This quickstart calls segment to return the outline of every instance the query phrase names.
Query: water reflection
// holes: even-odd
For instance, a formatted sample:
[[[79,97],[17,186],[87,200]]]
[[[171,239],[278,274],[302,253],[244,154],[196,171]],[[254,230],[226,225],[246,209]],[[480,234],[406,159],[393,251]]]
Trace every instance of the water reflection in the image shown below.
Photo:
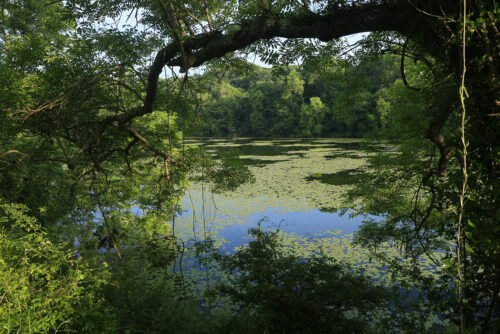
[[[182,207],[189,210],[181,218],[193,231],[193,224],[203,225],[202,233],[210,232],[220,235],[220,239],[230,244],[241,245],[247,233],[248,228],[256,226],[257,222],[266,216],[271,224],[277,224],[282,231],[297,233],[304,235],[315,235],[324,230],[341,230],[345,233],[353,233],[362,219],[351,219],[347,216],[342,216],[328,208],[341,208],[348,189],[356,180],[357,175],[367,167],[367,154],[359,150],[363,140],[357,139],[252,139],[202,138],[186,140],[187,144],[201,146],[215,153],[236,148],[242,153],[241,161],[251,168],[257,183],[243,186],[234,192],[215,195],[201,194],[200,184],[193,184],[186,199],[182,202]],[[209,188],[206,184],[204,190]]]
[[[346,215],[342,216],[336,213],[323,212],[320,210],[316,210],[305,212],[297,212],[279,213],[279,208],[271,208],[264,212],[247,216],[243,223],[230,225],[226,226],[219,231],[219,235],[229,242],[223,246],[226,251],[232,252],[234,248],[242,246],[248,242],[248,229],[259,226],[265,230],[269,230],[274,231],[278,230],[287,233],[292,233],[299,234],[307,238],[315,239],[319,238],[330,237],[334,234],[339,236],[351,234],[356,232],[362,220],[362,217],[350,218]]]

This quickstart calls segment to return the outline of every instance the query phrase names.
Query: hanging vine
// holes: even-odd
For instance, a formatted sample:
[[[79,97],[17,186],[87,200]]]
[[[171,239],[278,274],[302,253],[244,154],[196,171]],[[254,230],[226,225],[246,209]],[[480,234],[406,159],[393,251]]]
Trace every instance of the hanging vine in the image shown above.
[[[460,205],[457,229],[457,243],[456,247],[457,261],[457,277],[460,325],[460,333],[464,333],[465,325],[462,294],[462,287],[464,283],[463,270],[463,260],[465,256],[465,249],[464,241],[462,237],[463,231],[462,222],[463,224],[464,206],[464,202],[468,176],[467,171],[467,146],[465,138],[465,121],[466,115],[465,100],[467,93],[465,86],[466,64],[466,25],[467,21],[466,12],[467,14],[466,0],[463,0],[463,16],[462,39],[462,66],[461,85],[459,90],[461,106],[461,134],[462,156],[462,171],[463,177],[459,205]]]

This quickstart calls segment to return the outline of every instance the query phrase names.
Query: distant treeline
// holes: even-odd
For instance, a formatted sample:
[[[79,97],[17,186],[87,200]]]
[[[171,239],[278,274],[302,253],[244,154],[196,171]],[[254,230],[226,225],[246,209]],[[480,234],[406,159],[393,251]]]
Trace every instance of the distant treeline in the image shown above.
[[[311,64],[303,66],[283,66],[270,69],[248,64],[241,70],[225,71],[219,68],[204,73],[206,89],[202,96],[200,112],[202,123],[199,135],[206,136],[265,137],[361,137],[371,130],[384,127],[386,104],[384,91],[400,77],[398,59],[389,55],[375,59],[366,60],[356,65],[343,61],[335,60],[326,64]]]

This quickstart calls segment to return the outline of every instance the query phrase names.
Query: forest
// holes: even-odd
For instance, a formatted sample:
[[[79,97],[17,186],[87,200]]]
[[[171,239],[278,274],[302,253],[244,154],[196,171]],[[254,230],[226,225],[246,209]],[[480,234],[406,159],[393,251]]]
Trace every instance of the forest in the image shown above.
[[[498,75],[500,10],[495,0],[98,0],[3,0],[0,8],[0,333],[496,333],[500,331],[500,104]],[[324,251],[341,238],[317,240],[316,244],[284,237],[285,221],[273,229],[262,228],[263,219],[249,228],[243,244],[229,251],[207,232],[208,206],[225,197],[235,213],[255,210],[248,198],[237,200],[239,188],[251,193],[258,201],[271,186],[279,203],[295,191],[294,206],[308,195],[322,212],[363,220],[342,253]],[[385,273],[384,279],[373,279],[366,270],[341,257],[362,248],[362,266],[377,263],[376,271]],[[351,164],[330,174],[315,169],[335,160]],[[258,184],[262,173],[274,166],[288,166],[285,175],[267,174],[266,185]],[[201,212],[190,208],[192,188],[201,196]],[[304,195],[305,181],[294,172],[301,169],[316,194]],[[188,229],[195,237],[184,237],[183,220],[191,209]],[[328,197],[336,197],[335,207],[318,207]],[[216,136],[240,141],[236,149]],[[313,165],[302,165],[303,157],[315,157]],[[335,188],[348,177],[353,180],[346,188]],[[276,157],[258,147],[267,145]],[[266,158],[256,165],[257,152]],[[318,183],[327,179],[333,189]],[[261,65],[251,63],[258,55]]]
[[[210,83],[201,98],[199,116],[201,120],[199,135],[210,137],[275,137],[279,138],[294,137],[361,137],[376,129],[385,128],[387,120],[385,107],[389,98],[386,93],[391,85],[398,85],[399,73],[399,59],[388,55],[380,59],[366,59],[363,63],[354,65],[348,61],[338,59],[321,69],[315,63],[309,63],[307,68],[300,69],[292,66],[277,66],[272,69],[254,67],[250,64],[243,64],[247,69],[242,73],[228,73],[228,71],[207,71],[201,81]],[[417,69],[411,64],[406,68],[412,76]]]

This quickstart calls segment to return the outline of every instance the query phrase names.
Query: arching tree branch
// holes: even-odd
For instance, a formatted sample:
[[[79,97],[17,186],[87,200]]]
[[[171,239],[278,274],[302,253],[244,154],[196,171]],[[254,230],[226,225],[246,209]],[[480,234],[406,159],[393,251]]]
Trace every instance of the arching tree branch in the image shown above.
[[[155,103],[159,78],[164,66],[181,66],[181,72],[185,72],[190,68],[198,67],[210,60],[221,57],[231,52],[242,49],[261,40],[270,39],[278,37],[287,38],[316,38],[322,41],[327,41],[351,34],[370,31],[395,31],[405,36],[411,37],[415,30],[411,27],[420,26],[419,34],[425,34],[434,38],[434,43],[438,43],[439,37],[434,28],[430,17],[419,13],[407,1],[397,1],[391,4],[364,4],[357,6],[350,6],[320,14],[309,12],[304,12],[287,16],[259,16],[250,21],[243,22],[238,30],[226,33],[214,31],[193,36],[186,36],[182,41],[182,49],[178,39],[159,50],[150,68],[147,82],[146,95],[143,106],[118,115],[110,116],[100,121],[87,142],[82,145],[79,151],[80,155],[97,143],[99,138],[105,131],[108,126],[115,123],[119,129],[127,129],[126,125],[135,118],[151,113]]]

